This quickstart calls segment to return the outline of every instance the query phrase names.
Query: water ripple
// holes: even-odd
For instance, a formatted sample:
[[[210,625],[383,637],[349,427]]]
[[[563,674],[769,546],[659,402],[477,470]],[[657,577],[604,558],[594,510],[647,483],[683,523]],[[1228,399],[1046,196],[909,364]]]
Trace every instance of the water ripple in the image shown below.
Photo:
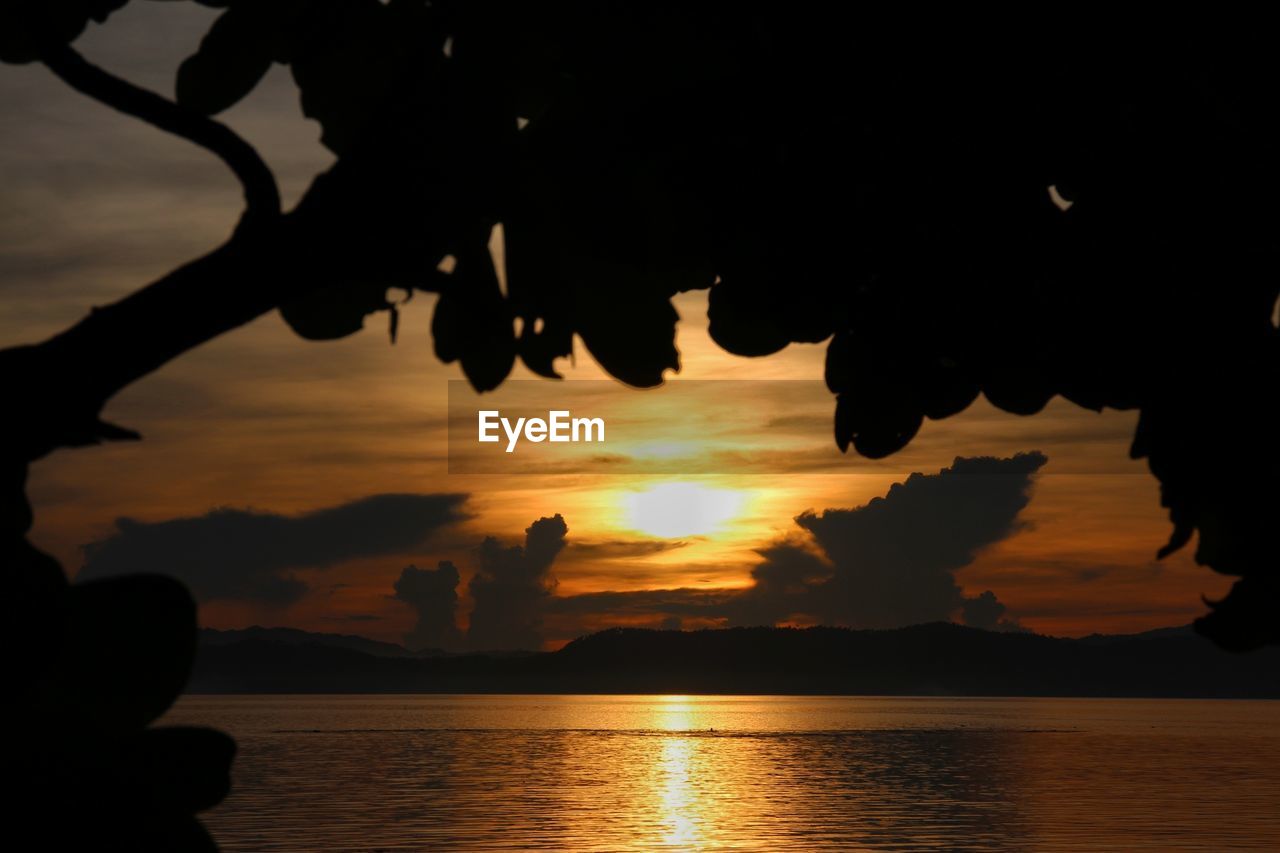
[[[233,794],[207,820],[226,850],[621,850],[746,849],[777,850],[1276,849],[1280,820],[1280,703],[1101,700],[894,699],[817,697],[186,697],[171,719],[228,727],[241,742]]]

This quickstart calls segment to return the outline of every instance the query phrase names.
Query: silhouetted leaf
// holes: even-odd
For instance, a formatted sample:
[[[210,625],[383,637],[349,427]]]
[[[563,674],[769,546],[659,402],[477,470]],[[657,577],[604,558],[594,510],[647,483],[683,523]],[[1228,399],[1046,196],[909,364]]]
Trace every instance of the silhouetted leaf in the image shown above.
[[[460,361],[464,374],[478,392],[495,389],[509,374],[514,364],[516,348],[512,319],[506,306],[488,253],[478,251],[460,259],[437,303],[432,323],[432,332],[437,356],[446,363]]]
[[[230,9],[218,18],[202,41],[198,51],[181,64],[177,74],[176,92],[178,103],[208,115],[216,114],[230,107],[249,94],[267,72],[272,64],[270,33],[263,31],[261,17],[240,7]]]
[[[928,360],[921,366],[918,390],[924,415],[931,419],[943,419],[957,414],[965,409],[976,399],[980,392],[978,383],[969,372],[948,357],[935,357],[930,364]]]
[[[68,633],[60,657],[33,693],[32,704],[51,721],[59,720],[86,731],[116,735],[139,730],[162,715],[183,690],[194,658],[196,641],[195,604],[185,587],[175,579],[154,575],[132,575],[72,585],[66,598],[65,626]]]
[[[386,298],[387,285],[377,282],[338,282],[303,296],[280,307],[281,316],[298,335],[309,340],[330,340],[342,338],[359,331],[363,328],[365,317],[374,312],[391,309],[393,305]]]
[[[605,281],[588,294],[579,294],[579,311],[578,332],[587,348],[604,369],[627,384],[639,387],[653,387],[661,384],[666,370],[678,371],[680,366],[679,353],[675,346],[675,325],[679,318],[669,299],[638,294],[625,281],[612,287]]]
[[[301,94],[302,112],[322,124],[322,143],[339,155],[349,151],[389,100],[407,95],[410,86],[424,84],[420,69],[430,65],[423,60],[429,28],[428,7],[405,3],[384,4],[374,0],[345,0],[339,3],[316,3],[308,7],[292,51],[290,65]],[[418,74],[408,74],[410,67],[419,68]]]
[[[543,321],[543,326],[540,332],[534,330],[540,318],[526,319],[517,344],[518,354],[523,362],[531,371],[541,377],[558,379],[563,377],[554,369],[554,361],[559,358],[573,356],[573,334],[572,327],[563,321],[555,319]]]
[[[76,39],[90,20],[102,22],[114,11],[125,5],[128,0],[6,0],[0,7],[0,62],[23,64],[38,60],[43,48],[52,45],[66,44]]]
[[[776,317],[763,309],[760,303],[752,300],[750,294],[730,281],[723,281],[711,288],[708,308],[709,332],[713,340],[727,351],[742,356],[764,356],[784,349],[791,341],[776,323]]]
[[[983,393],[991,403],[1002,410],[1021,415],[1031,415],[1041,411],[1056,393],[1049,385],[1046,377],[1032,367],[1025,365],[1004,365],[988,374],[983,381]]]
[[[137,797],[152,808],[192,813],[213,807],[225,798],[231,787],[230,771],[236,748],[235,742],[224,733],[209,728],[166,726],[149,729],[130,741],[123,759],[123,783],[132,789]]]
[[[885,389],[879,389],[881,393],[865,392],[857,395],[846,393],[837,395],[836,425],[837,429],[836,441],[842,452],[850,443],[863,456],[873,459],[883,458],[905,447],[917,433],[923,421],[923,414],[911,407],[911,402]]]
[[[924,415],[919,393],[905,368],[915,363],[913,359],[896,359],[882,340],[873,336],[869,329],[860,333],[849,333],[836,336],[828,347],[826,367],[827,385],[837,393],[836,442],[843,452],[850,443],[861,454],[870,458],[881,458],[899,450],[909,442],[920,428]]]
[[[549,209],[547,193],[551,188],[546,175],[528,170],[522,176],[525,182],[504,222],[505,238],[505,263],[508,281],[508,295],[512,311],[522,319],[523,325],[517,345],[519,357],[534,374],[550,378],[560,378],[554,367],[555,359],[572,355],[574,333],[572,292],[561,268],[560,257],[565,241],[554,211]]]

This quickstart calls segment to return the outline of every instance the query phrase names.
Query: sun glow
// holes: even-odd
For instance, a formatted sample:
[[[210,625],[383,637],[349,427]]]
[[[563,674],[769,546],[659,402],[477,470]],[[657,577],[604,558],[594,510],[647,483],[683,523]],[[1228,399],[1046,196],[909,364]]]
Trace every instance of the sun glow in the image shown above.
[[[667,482],[643,490],[624,493],[622,500],[626,521],[630,528],[648,535],[664,538],[676,538],[716,533],[741,513],[747,497],[742,491],[713,488],[690,482]]]

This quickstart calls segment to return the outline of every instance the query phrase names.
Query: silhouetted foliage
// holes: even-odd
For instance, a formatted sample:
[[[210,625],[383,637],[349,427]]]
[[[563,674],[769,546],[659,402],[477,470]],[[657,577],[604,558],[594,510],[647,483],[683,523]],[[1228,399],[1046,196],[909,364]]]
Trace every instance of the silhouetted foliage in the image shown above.
[[[872,458],[906,446],[926,419],[953,416],[982,394],[1002,410],[1032,415],[1058,394],[1086,408],[1141,409],[1132,455],[1149,459],[1175,528],[1164,555],[1199,535],[1195,559],[1241,580],[1198,626],[1221,644],[1238,649],[1280,640],[1275,521],[1280,516],[1275,305],[1272,125],[1268,120],[1274,59],[1263,28],[1242,23],[1218,45],[1201,17],[1154,32],[1150,20],[1030,21],[838,12],[827,4],[683,4],[414,0],[228,0],[202,45],[178,70],[176,103],[139,90],[86,63],[68,45],[91,20],[103,21],[124,0],[18,0],[0,9],[0,60],[44,63],[78,90],[215,152],[244,184],[247,212],[227,244],[43,344],[0,352],[5,381],[3,548],[14,589],[6,638],[38,636],[74,598],[56,565],[24,542],[31,515],[22,492],[27,463],[56,448],[136,436],[97,418],[110,395],[192,347],[276,308],[302,337],[325,340],[357,331],[394,286],[440,293],[432,328],[437,354],[483,391],[501,384],[517,358],[546,377],[578,338],[609,373],[632,386],[653,386],[678,365],[672,295],[710,287],[710,334],[729,352],[761,357],[794,342],[829,341],[826,378],[836,398],[835,442]],[[287,64],[337,163],[285,214],[269,171],[249,146],[210,117],[246,96],[273,63]],[[486,244],[496,223],[505,232],[507,292],[501,290]],[[22,686],[59,663],[36,656],[23,658]]]

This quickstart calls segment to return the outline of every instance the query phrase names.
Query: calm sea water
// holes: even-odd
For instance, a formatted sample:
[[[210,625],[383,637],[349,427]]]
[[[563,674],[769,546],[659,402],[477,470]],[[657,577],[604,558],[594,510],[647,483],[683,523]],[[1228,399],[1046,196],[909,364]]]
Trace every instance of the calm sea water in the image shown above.
[[[925,848],[991,850],[1280,850],[1280,702],[1222,701],[653,696],[185,696],[166,721],[218,725],[240,741],[233,793],[206,821],[226,850],[625,850],[629,849],[910,850]]]

